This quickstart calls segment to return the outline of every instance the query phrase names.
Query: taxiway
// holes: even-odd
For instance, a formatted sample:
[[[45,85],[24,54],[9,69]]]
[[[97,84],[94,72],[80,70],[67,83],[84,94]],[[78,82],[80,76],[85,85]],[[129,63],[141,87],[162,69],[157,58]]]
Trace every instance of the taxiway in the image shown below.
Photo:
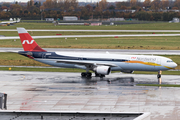
[[[180,55],[180,50],[146,50],[130,49],[76,49],[60,48],[42,48],[50,52],[55,52],[53,51],[60,52],[94,52],[98,53],[96,52],[103,53],[103,52],[106,53],[104,52],[111,54],[115,53],[116,54],[142,54],[157,55]],[[14,52],[23,51],[23,48],[2,48],[1,46],[0,51],[1,52]]]
[[[156,75],[145,75],[129,74],[115,73],[108,76],[102,79],[94,77],[90,79],[80,77],[80,73],[70,73],[48,72],[40,72],[4,71],[0,71],[0,92],[9,94],[8,95],[7,109],[9,110],[50,111],[85,111],[116,112],[151,112],[151,119],[156,120],[165,119],[166,120],[172,119],[177,120],[180,116],[180,88],[150,87],[136,86],[137,83],[158,83]],[[172,75],[162,75],[162,84],[180,84],[180,76]]]
[[[152,36],[150,37],[155,36],[153,37],[158,36],[180,36],[180,34],[132,34],[120,35],[117,34],[113,35],[56,35],[52,36],[54,35],[48,36],[32,36],[33,39],[37,39],[42,38],[40,39],[45,38],[43,39],[52,38],[77,38],[86,37],[84,38],[93,37],[116,37],[114,38],[121,37],[146,37],[150,36],[148,37]],[[0,40],[4,40],[11,39],[9,40],[15,39],[19,39],[19,36],[8,36],[6,37],[0,37]]]

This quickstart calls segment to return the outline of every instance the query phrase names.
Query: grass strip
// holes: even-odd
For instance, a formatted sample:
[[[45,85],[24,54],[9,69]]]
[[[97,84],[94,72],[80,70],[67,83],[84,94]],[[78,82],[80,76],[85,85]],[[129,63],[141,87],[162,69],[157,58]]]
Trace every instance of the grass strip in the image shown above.
[[[52,23],[31,23],[21,22],[19,23],[18,23],[13,26],[1,26],[1,29],[16,29],[16,27],[23,27],[27,29],[64,29],[83,30],[115,30],[180,30],[180,23],[176,23],[162,22],[150,23],[144,24],[146,23],[138,24],[132,24],[116,25],[118,26],[114,25],[110,26],[111,25],[94,26],[72,25],[68,26],[66,25],[62,25],[54,26],[54,24]]]
[[[165,50],[179,50],[180,48],[180,37],[178,36],[171,37],[163,36],[157,36],[153,37],[122,37],[116,38],[112,37],[102,38],[94,38],[96,37],[90,38],[66,38],[68,39],[63,38],[59,38],[43,39],[36,39],[36,41],[39,45],[40,47],[45,48],[69,48],[88,49],[138,49]],[[22,47],[22,45],[19,39],[15,40],[0,40],[0,47]]]
[[[5,71],[30,71],[45,72],[74,72],[79,73],[84,72],[86,71],[81,69],[75,68],[36,68],[20,67],[0,67],[0,70]],[[180,71],[163,71],[163,75],[180,75]],[[141,71],[143,72],[136,71],[132,74],[157,74],[157,72],[147,72]],[[119,72],[121,71],[112,71],[112,73]],[[8,69],[11,68],[11,70]]]
[[[73,32],[59,31],[28,31],[28,33],[32,36],[50,36],[48,35],[53,36],[61,36],[56,34],[67,35],[121,35],[136,34],[152,34],[153,32],[100,32],[102,31],[98,32],[89,32],[79,31],[75,32],[71,31]],[[3,35],[7,37],[12,36],[18,36],[18,32],[16,31],[0,31],[0,35]],[[180,34],[177,32],[154,32],[156,34]]]
[[[158,86],[165,87],[180,87],[180,85],[167,84],[136,84],[136,86],[157,86],[160,87]]]
[[[163,70],[162,75],[180,75],[180,71],[164,71]],[[134,74],[156,74],[157,76],[158,72],[154,72],[142,71],[141,71],[134,71],[133,75]]]

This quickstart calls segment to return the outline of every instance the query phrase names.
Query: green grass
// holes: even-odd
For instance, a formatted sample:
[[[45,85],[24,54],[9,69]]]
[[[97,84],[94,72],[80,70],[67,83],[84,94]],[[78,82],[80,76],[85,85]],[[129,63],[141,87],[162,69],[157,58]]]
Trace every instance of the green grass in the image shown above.
[[[86,30],[84,29],[93,30],[180,30],[180,23],[175,23],[161,22],[144,24],[128,24],[124,25],[110,26],[104,26],[106,25],[98,26],[54,26],[54,24],[52,23],[28,23],[23,22],[15,24],[15,26],[0,26],[1,29],[15,29],[17,27],[25,27],[27,29],[75,29],[73,30],[78,29],[79,29]]]
[[[80,69],[66,68],[33,68],[19,67],[0,67],[0,70],[5,71],[32,71],[47,72],[80,72],[78,73],[82,72],[85,72],[85,70]],[[8,69],[11,68],[11,70]]]
[[[33,29],[31,28],[36,29],[87,29],[104,30],[155,30],[153,29],[160,30],[179,30],[180,28],[180,23],[170,23],[166,22],[168,23],[158,23],[142,24],[130,24],[126,25],[110,26],[103,26],[105,25],[101,26],[55,26],[51,23],[20,23],[15,26],[19,27],[23,27],[22,26],[26,28],[27,29]]]
[[[170,50],[179,50],[180,48],[180,37],[178,36],[174,37],[126,37],[112,38],[114,37],[108,38],[77,38],[77,40],[74,38],[66,38],[68,39],[62,38],[43,39],[36,39],[36,41],[39,45],[40,47],[47,48],[78,48],[97,49],[151,49]],[[17,41],[11,40],[0,40],[0,47],[22,47],[20,40],[15,40]]]
[[[30,35],[35,36],[46,36],[51,35],[56,36],[56,34],[69,35],[120,35],[135,34],[152,34],[152,32],[69,32],[57,31],[59,32],[55,31],[28,31]],[[18,36],[18,35],[17,31],[2,31],[1,30],[0,35],[9,36]],[[157,34],[180,34],[176,32],[163,32],[165,33],[159,32],[154,33]]]
[[[156,86],[160,87],[158,86],[165,87],[180,87],[180,85],[176,85],[168,84],[136,84],[136,86]]]
[[[10,53],[0,52],[0,57],[1,55],[0,61],[0,65],[4,65],[17,66],[48,66],[48,65],[35,61],[24,56],[20,55],[16,53]]]
[[[180,71],[162,71],[162,75],[180,75]],[[153,74],[157,75],[158,72],[154,72],[140,71],[134,71],[133,75],[134,74]]]
[[[19,67],[0,67],[0,70],[5,71],[10,71],[9,68],[11,68],[11,71],[33,71],[48,72],[79,72],[77,73],[85,72],[85,70],[74,68],[35,68]],[[180,75],[180,71],[164,71],[163,70],[162,75]],[[157,75],[157,72],[142,72],[136,71],[132,74],[153,74]],[[111,73],[120,72],[118,71],[114,71]]]
[[[152,49],[173,50],[179,50],[180,48],[180,36],[175,36],[177,37],[126,37],[112,38],[114,37],[106,38],[78,38],[76,41],[75,38],[67,38],[67,40],[64,38],[42,39],[36,39],[37,42],[41,47],[46,48],[79,48],[100,49]],[[166,30],[171,29],[173,30],[180,29],[180,23],[168,23],[162,22],[164,23],[157,22],[159,23],[139,24],[120,25],[118,26],[55,26],[54,27],[52,23],[19,23],[14,26],[1,26],[0,28],[8,29],[12,28],[14,29],[17,27],[24,27],[27,29],[80,29],[84,30],[85,29],[90,30],[88,29],[97,30],[99,29],[104,30],[123,30],[130,29],[128,30],[138,29],[142,30],[147,29],[148,30],[154,29],[156,30],[161,29]],[[107,34],[153,34],[151,33],[147,33],[133,32],[135,33],[113,32],[33,32],[29,31],[30,34],[34,36],[41,35],[54,35],[58,34],[67,35],[82,35]],[[15,41],[13,40],[0,40],[0,47],[22,47],[20,40]],[[11,32],[2,31],[0,34],[2,35],[11,36],[18,36],[17,31]]]

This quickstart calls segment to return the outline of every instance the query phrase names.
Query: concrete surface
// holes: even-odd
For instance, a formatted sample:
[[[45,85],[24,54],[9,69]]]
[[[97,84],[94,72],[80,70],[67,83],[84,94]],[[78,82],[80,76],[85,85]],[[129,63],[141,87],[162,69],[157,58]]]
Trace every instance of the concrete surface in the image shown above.
[[[109,54],[142,54],[157,55],[180,55],[180,50],[146,50],[130,49],[76,49],[60,48],[42,48],[48,51],[52,52],[56,51],[57,52],[95,52],[102,53],[109,52]],[[24,51],[23,48],[0,48],[0,52],[13,52]]]
[[[161,120],[159,119],[168,120],[178,120],[180,117],[180,88],[176,88],[164,87],[161,88],[157,87],[151,87],[135,86],[135,84],[140,83],[158,83],[156,75],[147,75],[125,74],[118,73],[112,74],[102,79],[94,77],[90,79],[82,78],[80,77],[80,73],[69,73],[47,72],[32,72],[0,71],[0,92],[9,94],[8,95],[7,109],[11,110],[52,111],[85,111],[114,112],[151,112],[151,119],[156,120]],[[162,84],[180,84],[180,76],[172,75],[162,75]]]
[[[90,37],[138,37],[142,36],[140,37],[147,36],[180,36],[180,34],[132,34],[120,35],[117,34],[113,35],[56,35],[52,36],[54,35],[48,36],[32,36],[33,39],[46,38],[44,39],[49,38],[76,38],[87,37],[85,38]],[[16,39],[20,39],[19,36],[8,36],[6,37],[0,37],[0,40],[6,40],[11,39],[9,40]]]

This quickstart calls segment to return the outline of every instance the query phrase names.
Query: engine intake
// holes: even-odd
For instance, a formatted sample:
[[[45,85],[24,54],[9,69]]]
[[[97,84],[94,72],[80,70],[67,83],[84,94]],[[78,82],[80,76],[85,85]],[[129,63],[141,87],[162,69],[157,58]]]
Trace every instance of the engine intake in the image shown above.
[[[96,73],[104,75],[109,75],[110,71],[111,73],[111,68],[108,66],[97,66],[94,70]]]

